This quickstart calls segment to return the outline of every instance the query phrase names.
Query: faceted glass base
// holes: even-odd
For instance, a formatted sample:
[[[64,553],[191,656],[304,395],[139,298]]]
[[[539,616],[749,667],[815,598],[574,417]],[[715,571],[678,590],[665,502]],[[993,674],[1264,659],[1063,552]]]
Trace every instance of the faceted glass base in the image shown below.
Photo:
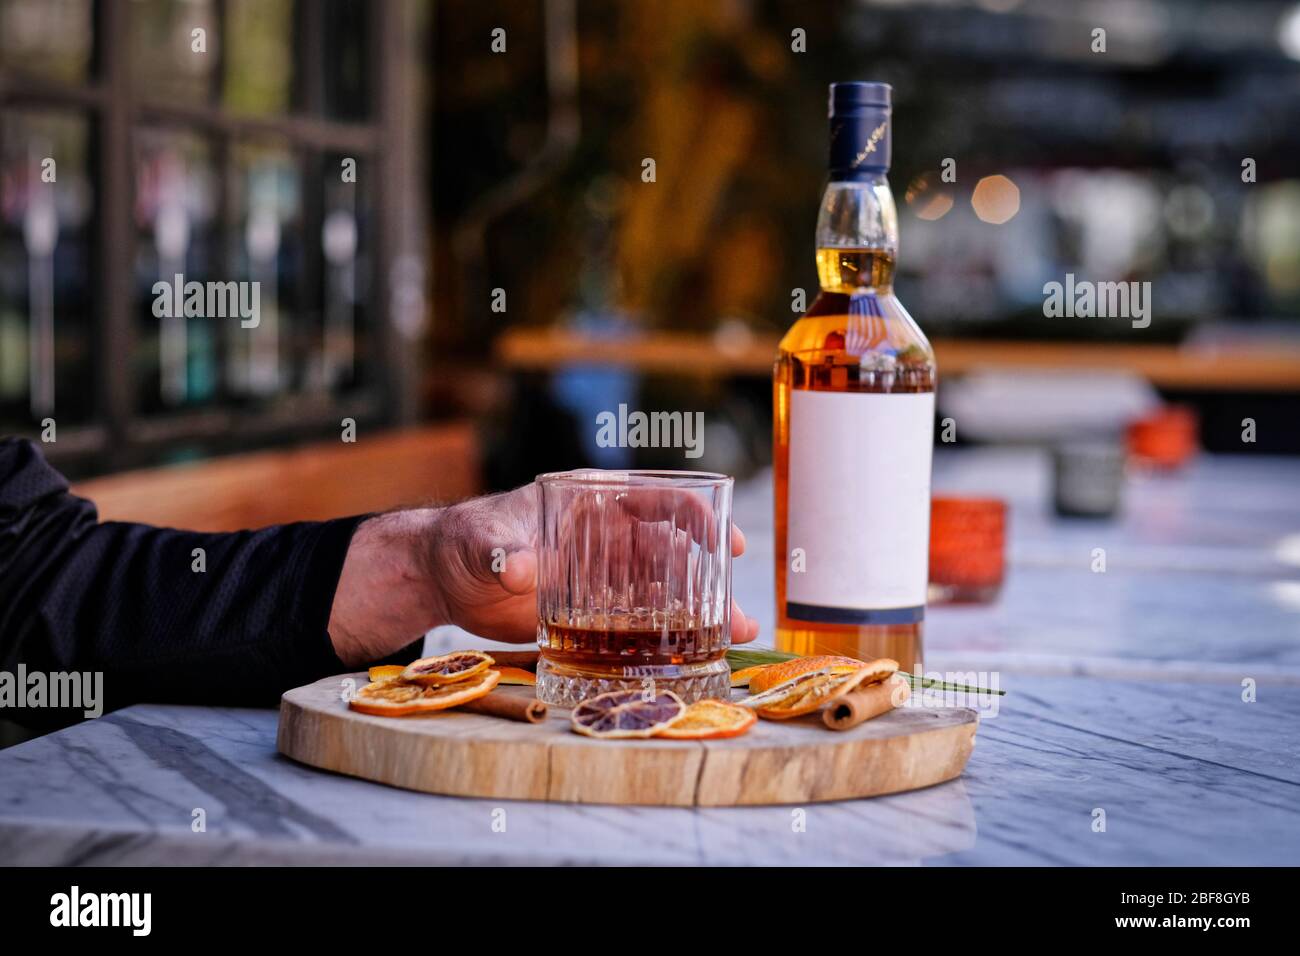
[[[631,666],[619,668],[584,668],[549,660],[543,651],[537,667],[536,695],[539,700],[552,705],[571,708],[586,699],[611,690],[650,688],[672,691],[688,703],[709,698],[727,700],[730,696],[730,668],[725,659],[689,665],[657,666]]]

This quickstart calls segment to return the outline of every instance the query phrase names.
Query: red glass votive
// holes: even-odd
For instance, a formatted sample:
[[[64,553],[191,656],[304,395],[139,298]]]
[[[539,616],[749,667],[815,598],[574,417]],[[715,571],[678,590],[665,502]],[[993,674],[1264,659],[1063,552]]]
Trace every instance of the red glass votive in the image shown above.
[[[990,602],[999,594],[1005,574],[1005,544],[1006,504],[998,498],[932,497],[930,534],[929,587],[931,602]]]
[[[1193,457],[1198,447],[1199,424],[1196,414],[1190,407],[1171,404],[1129,424],[1127,431],[1127,447],[1130,459],[1160,469],[1174,470],[1182,466]]]

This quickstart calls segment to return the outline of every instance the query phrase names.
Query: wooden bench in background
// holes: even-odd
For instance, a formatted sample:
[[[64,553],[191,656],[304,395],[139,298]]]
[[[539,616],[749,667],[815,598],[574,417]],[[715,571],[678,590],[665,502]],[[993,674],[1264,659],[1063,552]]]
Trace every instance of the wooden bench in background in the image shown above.
[[[1300,392],[1300,349],[1293,340],[1273,344],[1247,341],[1238,346],[1048,342],[939,339],[932,341],[941,378],[985,368],[1074,369],[1128,370],[1161,388],[1199,390]],[[771,376],[779,336],[759,333],[728,340],[694,332],[652,331],[627,339],[599,338],[560,328],[515,327],[502,333],[495,341],[495,354],[506,367],[532,371],[551,371],[571,365],[602,365],[632,368],[643,373],[719,376]]]
[[[235,530],[302,520],[317,520],[412,505],[453,501],[481,491],[479,444],[472,424],[466,422],[430,426],[359,437],[355,443],[331,442],[117,474],[76,484],[72,491],[97,503],[101,520],[119,520],[204,531]]]

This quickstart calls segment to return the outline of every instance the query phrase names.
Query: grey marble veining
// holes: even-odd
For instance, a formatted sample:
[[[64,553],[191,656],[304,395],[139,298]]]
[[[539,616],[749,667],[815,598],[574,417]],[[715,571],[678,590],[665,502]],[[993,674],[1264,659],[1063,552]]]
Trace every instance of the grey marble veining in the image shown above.
[[[1300,688],[1262,689],[1256,703],[1244,703],[1238,687],[1011,676],[998,715],[984,719],[964,778],[924,791],[867,800],[795,807],[688,809],[585,806],[445,798],[398,790],[302,767],[274,753],[275,712],[140,705],[0,753],[0,862],[21,864],[246,863],[328,863],[915,864],[1100,863],[1123,864],[1300,864]],[[206,812],[206,833],[191,829],[196,807]],[[1105,810],[1106,832],[1093,832],[1096,809]],[[505,810],[505,832],[493,831],[494,812]],[[804,833],[792,826],[800,809],[807,815]]]

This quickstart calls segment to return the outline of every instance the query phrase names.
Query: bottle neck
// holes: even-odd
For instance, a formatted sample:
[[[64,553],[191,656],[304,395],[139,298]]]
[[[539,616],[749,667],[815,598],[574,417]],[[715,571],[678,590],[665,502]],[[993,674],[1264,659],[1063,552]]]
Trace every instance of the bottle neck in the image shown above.
[[[898,244],[897,212],[886,174],[881,173],[859,181],[830,181],[824,193],[817,224],[816,241],[819,281],[824,292],[849,293],[891,289]]]

